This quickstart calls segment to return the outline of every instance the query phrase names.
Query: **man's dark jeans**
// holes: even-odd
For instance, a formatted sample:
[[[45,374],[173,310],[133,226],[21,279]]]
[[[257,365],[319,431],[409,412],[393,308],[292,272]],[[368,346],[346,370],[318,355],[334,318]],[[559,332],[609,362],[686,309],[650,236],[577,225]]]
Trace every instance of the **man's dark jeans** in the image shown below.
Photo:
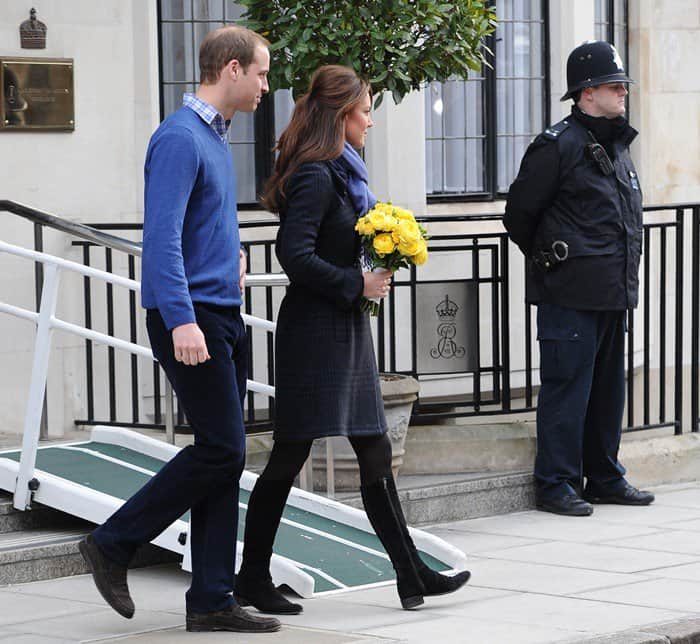
[[[147,310],[147,328],[153,351],[169,379],[193,431],[195,443],[184,448],[114,514],[93,532],[95,541],[107,557],[126,565],[140,545],[152,540],[189,509],[191,513],[189,536],[192,558],[192,581],[186,597],[188,612],[206,612],[220,610],[232,604],[238,517],[239,481],[245,463],[245,437],[243,410],[247,372],[247,344],[245,328],[238,307],[219,307],[195,304],[196,320],[205,336],[211,360],[196,366],[188,366],[174,360],[172,337],[157,310]]]

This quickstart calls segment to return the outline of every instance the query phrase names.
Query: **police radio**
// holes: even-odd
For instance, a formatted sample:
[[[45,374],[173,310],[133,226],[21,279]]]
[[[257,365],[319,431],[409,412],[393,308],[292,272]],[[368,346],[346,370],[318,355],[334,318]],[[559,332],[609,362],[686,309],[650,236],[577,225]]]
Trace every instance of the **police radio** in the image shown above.
[[[591,138],[593,142],[586,145],[586,152],[590,158],[592,158],[603,174],[603,175],[608,176],[615,172],[613,164],[603,146],[598,142],[589,130],[588,134]]]

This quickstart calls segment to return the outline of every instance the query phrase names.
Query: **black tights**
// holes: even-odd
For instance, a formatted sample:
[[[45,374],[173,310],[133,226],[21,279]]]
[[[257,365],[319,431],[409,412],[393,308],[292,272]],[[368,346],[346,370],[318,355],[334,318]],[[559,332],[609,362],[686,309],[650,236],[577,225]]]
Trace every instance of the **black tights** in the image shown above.
[[[361,485],[366,486],[373,484],[382,478],[392,476],[391,466],[392,454],[391,444],[387,434],[348,438],[356,454],[360,469]],[[268,463],[260,477],[261,480],[272,481],[292,481],[298,474],[308,458],[313,441],[293,442],[275,441]]]

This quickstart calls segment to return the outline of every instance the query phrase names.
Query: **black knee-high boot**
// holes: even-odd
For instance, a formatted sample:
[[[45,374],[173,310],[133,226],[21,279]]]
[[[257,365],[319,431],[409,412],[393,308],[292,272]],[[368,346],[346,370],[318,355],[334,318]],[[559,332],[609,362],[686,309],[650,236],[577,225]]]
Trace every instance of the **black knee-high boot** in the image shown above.
[[[441,595],[456,591],[468,581],[470,574],[467,570],[452,576],[443,575],[433,570],[422,561],[410,535],[400,503],[394,481],[392,477],[385,477],[368,486],[362,486],[362,497],[370,521],[390,557],[397,575],[397,586],[402,605],[406,609],[415,608],[423,603],[423,596]]]
[[[471,575],[470,571],[462,571],[452,576],[445,575],[431,569],[421,558],[410,536],[405,518],[402,509],[395,483],[394,478],[387,478],[387,486],[392,502],[397,513],[400,517],[401,525],[404,532],[405,539],[411,544],[411,551],[415,561],[422,581],[426,589],[425,596],[432,596],[446,594],[453,592],[457,590],[467,583]]]
[[[411,555],[412,542],[407,541],[401,525],[401,516],[395,511],[387,484],[388,478],[382,478],[374,483],[360,486],[364,506],[371,524],[388,555],[396,573],[397,583],[397,589],[403,608],[408,610],[416,607],[424,603],[425,588],[421,580],[414,559]]]
[[[236,578],[234,595],[238,603],[242,606],[252,605],[261,612],[281,614],[297,614],[303,611],[301,604],[289,602],[274,586],[269,570],[274,540],[293,481],[276,481],[259,478],[250,496],[246,519],[242,565]]]

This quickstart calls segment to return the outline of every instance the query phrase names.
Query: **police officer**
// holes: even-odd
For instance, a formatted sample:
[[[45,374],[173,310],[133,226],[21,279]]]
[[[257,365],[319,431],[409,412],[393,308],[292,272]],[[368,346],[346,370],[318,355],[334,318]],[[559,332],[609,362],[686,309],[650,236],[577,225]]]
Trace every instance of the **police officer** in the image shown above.
[[[567,93],[561,98],[575,101],[570,115],[535,138],[525,153],[518,175],[509,190],[504,223],[510,237],[527,257],[527,301],[536,304],[541,383],[537,412],[537,453],[535,467],[537,509],[581,517],[593,514],[592,502],[648,506],[654,499],[653,494],[636,489],[624,479],[625,470],[618,460],[625,392],[624,355],[627,310],[638,306],[638,269],[642,246],[642,197],[638,177],[629,155],[629,146],[637,134],[624,117],[628,78],[616,49],[605,41],[586,42],[572,51],[567,62]]]

